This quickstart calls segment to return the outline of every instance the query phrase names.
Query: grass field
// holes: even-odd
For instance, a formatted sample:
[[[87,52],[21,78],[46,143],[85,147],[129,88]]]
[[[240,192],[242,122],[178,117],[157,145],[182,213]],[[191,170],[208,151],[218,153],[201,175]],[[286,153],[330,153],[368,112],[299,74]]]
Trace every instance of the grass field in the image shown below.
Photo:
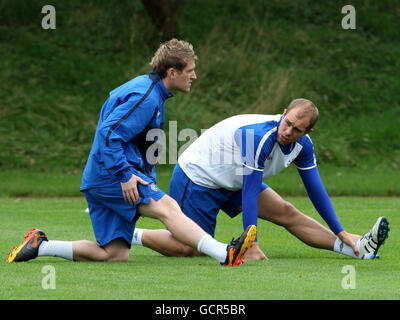
[[[355,169],[350,166],[334,166],[323,163],[319,165],[319,170],[324,183],[330,195],[339,196],[396,196],[400,195],[400,171],[384,165],[371,165],[364,163]],[[55,197],[53,196],[73,197],[82,195],[79,190],[82,174],[82,170],[77,170],[72,171],[57,169],[41,172],[42,171],[18,170],[8,170],[0,171],[0,198],[9,197]],[[291,165],[288,169],[276,176],[268,179],[267,184],[272,187],[281,194],[292,195],[306,195],[304,187],[295,167]],[[157,183],[161,189],[167,193],[173,166],[159,166],[157,170]]]
[[[95,299],[129,299],[162,300],[166,299],[195,300],[201,299],[210,300],[324,299],[334,300],[395,299],[400,299],[400,259],[398,253],[399,235],[395,233],[400,221],[398,213],[400,199],[392,197],[333,197],[333,202],[342,223],[349,232],[363,234],[369,230],[381,214],[389,218],[391,230],[390,237],[380,251],[381,259],[372,261],[359,261],[331,252],[307,247],[280,227],[264,221],[259,222],[259,242],[270,261],[250,261],[238,268],[221,267],[216,261],[207,257],[185,258],[168,258],[148,249],[136,246],[132,248],[130,260],[126,263],[78,263],[52,257],[41,257],[26,263],[8,264],[5,259],[9,250],[23,240],[23,236],[34,227],[42,228],[50,239],[65,240],[94,239],[89,216],[85,213],[86,203],[83,197],[68,198],[12,198],[0,200],[0,224],[5,231],[0,234],[0,254],[4,257],[0,267],[0,300],[31,299]],[[217,239],[227,242],[242,231],[241,218],[231,219],[220,213],[216,235]],[[304,212],[321,221],[307,197],[286,198]],[[349,265],[355,269],[355,289],[344,289],[341,284],[346,275],[341,269]],[[55,273],[55,289],[43,289],[42,282],[46,276],[44,266],[53,266]],[[163,227],[157,220],[140,219],[136,226],[154,228]]]
[[[57,30],[41,29],[43,0],[0,0],[0,83],[0,204],[0,259],[0,300],[103,300],[198,300],[315,300],[387,300],[400,298],[400,257],[398,253],[400,214],[400,138],[400,80],[398,72],[400,61],[398,0],[369,1],[255,0],[251,1],[188,0],[178,15],[179,31],[175,36],[192,42],[199,58],[196,69],[198,78],[190,95],[178,94],[166,104],[166,137],[169,132],[168,121],[177,121],[178,130],[192,129],[198,132],[227,117],[242,113],[278,114],[293,98],[304,97],[311,99],[320,108],[321,116],[312,137],[323,182],[334,203],[338,216],[347,231],[362,234],[368,231],[381,214],[390,220],[391,235],[380,251],[381,259],[373,261],[359,261],[327,251],[307,247],[279,226],[259,221],[259,242],[271,260],[249,262],[239,268],[223,268],[211,258],[166,258],[144,247],[134,247],[128,263],[76,263],[52,257],[42,257],[27,263],[9,264],[5,262],[6,255],[34,227],[42,228],[50,239],[67,240],[94,239],[85,201],[79,190],[81,175],[91,146],[100,108],[112,89],[134,77],[149,71],[149,59],[162,40],[140,1],[123,0],[93,1],[53,1],[57,14]],[[305,194],[304,187],[293,167],[267,182],[280,194],[295,196],[287,198],[304,212],[321,221]],[[242,231],[241,218],[229,219],[221,213],[216,234],[216,239],[227,242]],[[357,9],[357,29],[343,30],[341,8],[352,3]],[[344,289],[341,284],[346,275],[342,271],[347,265],[355,269],[356,289]],[[42,271],[49,266],[55,269],[55,289],[43,289],[42,282],[46,276]],[[171,169],[165,166],[158,173],[160,188],[167,192]],[[148,228],[163,227],[157,220],[141,219],[137,226]],[[280,316],[289,310],[282,308]]]

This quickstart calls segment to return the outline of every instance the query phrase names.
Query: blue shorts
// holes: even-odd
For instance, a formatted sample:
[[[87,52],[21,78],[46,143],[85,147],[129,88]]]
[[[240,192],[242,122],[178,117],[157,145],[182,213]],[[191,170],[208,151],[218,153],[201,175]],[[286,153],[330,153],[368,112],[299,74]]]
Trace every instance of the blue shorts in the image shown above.
[[[170,181],[169,190],[169,195],[177,201],[183,212],[200,226],[201,228],[212,236],[214,236],[216,224],[217,216],[220,210],[224,211],[231,219],[241,213],[242,199],[242,190],[230,191],[222,188],[218,189],[212,189],[201,186],[194,183],[190,180],[178,164],[176,164]],[[263,183],[260,192],[269,187]]]
[[[166,194],[153,183],[146,185],[138,183],[139,199],[138,203],[133,206],[125,201],[122,192],[121,185],[117,184],[113,186],[101,187],[87,189],[83,191],[87,201],[91,220],[96,240],[101,247],[113,240],[117,238],[122,238],[131,246],[133,234],[137,219],[140,217],[137,213],[137,205],[142,204],[148,204],[151,198],[157,201]]]

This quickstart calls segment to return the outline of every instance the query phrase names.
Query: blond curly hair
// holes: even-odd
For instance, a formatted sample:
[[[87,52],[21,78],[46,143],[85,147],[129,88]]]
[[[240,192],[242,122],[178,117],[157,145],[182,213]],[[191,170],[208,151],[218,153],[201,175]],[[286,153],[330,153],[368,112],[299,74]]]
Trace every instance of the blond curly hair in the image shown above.
[[[165,78],[167,75],[167,70],[172,67],[180,71],[182,71],[186,67],[188,60],[197,60],[197,57],[193,49],[193,45],[188,42],[182,40],[178,40],[174,38],[166,42],[162,43],[158,49],[155,53],[150,63],[152,68],[161,78]]]

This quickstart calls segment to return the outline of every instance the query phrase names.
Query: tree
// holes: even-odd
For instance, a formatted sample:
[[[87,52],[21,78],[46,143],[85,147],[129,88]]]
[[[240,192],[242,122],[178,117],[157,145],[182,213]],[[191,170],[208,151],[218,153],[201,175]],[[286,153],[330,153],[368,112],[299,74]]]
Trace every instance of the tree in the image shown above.
[[[163,40],[168,40],[172,37],[176,36],[178,32],[178,20],[177,18],[180,10],[183,6],[186,0],[141,0],[143,5],[150,17],[155,26],[160,33]]]

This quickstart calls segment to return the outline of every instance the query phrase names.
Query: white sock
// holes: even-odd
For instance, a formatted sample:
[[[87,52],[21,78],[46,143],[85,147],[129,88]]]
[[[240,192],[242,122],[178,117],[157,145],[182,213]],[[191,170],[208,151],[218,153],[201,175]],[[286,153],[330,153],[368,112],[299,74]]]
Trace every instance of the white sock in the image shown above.
[[[227,244],[222,243],[216,240],[208,234],[205,234],[200,240],[197,246],[198,251],[208,255],[209,256],[214,258],[220,262],[221,263],[225,262],[227,254],[226,247],[227,249]]]
[[[354,258],[359,259],[359,258],[354,252],[352,248],[343,242],[338,238],[337,238],[334,245],[334,251],[351,257]],[[360,240],[358,240],[356,244],[358,250],[359,250],[359,246]]]
[[[132,240],[132,244],[134,245],[138,245],[142,246],[142,239],[143,233],[145,230],[146,229],[135,228]]]
[[[49,241],[43,241],[39,247],[38,256],[54,256],[59,257],[70,260],[73,260],[73,251],[72,242],[70,241],[56,241],[53,240]]]

